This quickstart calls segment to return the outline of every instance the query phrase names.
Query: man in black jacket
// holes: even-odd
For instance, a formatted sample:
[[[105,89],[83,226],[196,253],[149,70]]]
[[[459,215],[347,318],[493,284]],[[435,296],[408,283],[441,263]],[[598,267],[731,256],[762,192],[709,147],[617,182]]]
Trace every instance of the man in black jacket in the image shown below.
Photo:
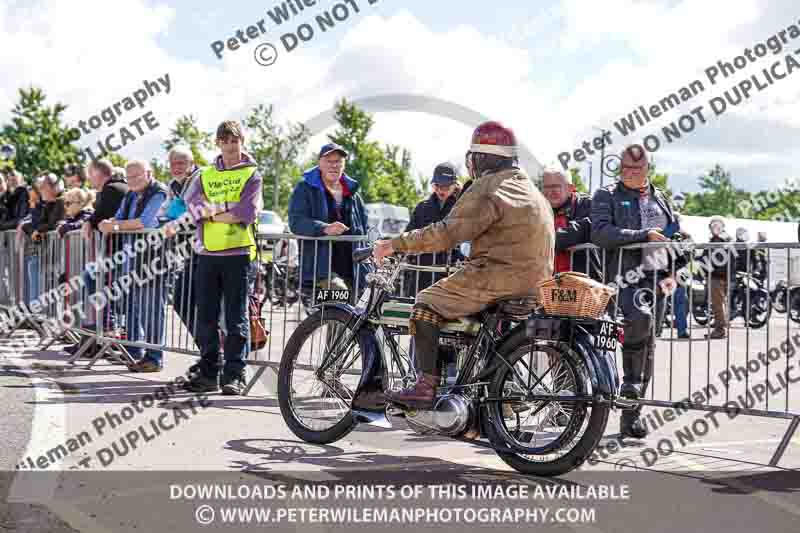
[[[99,159],[89,164],[88,171],[88,179],[94,189],[98,192],[94,207],[94,212],[91,216],[83,225],[82,230],[83,238],[88,241],[93,237],[93,231],[98,230],[101,223],[114,218],[128,190],[127,182],[122,178],[114,176],[114,165],[106,159]],[[104,306],[102,322],[104,330],[112,330],[116,327],[113,303]],[[93,294],[96,289],[95,278],[87,271],[83,271],[83,278],[86,285],[87,294]],[[64,348],[67,353],[73,354],[80,348],[82,341],[74,345]],[[91,330],[96,328],[94,315],[84,327]]]
[[[82,230],[85,239],[89,240],[92,230],[98,230],[99,225],[102,221],[112,219],[115,215],[128,191],[128,185],[124,179],[113,176],[114,168],[110,161],[102,159],[93,161],[89,166],[88,177],[93,187],[98,193],[94,208],[94,213],[84,225]]]
[[[429,225],[443,220],[450,212],[457,200],[461,189],[457,182],[457,173],[454,165],[450,163],[442,163],[435,168],[431,182],[433,190],[431,196],[417,205],[405,230],[407,232],[425,227]],[[437,281],[445,277],[445,273],[422,272],[410,270],[404,276],[405,295],[413,297],[420,291],[430,286]],[[445,252],[433,253],[410,257],[408,263],[423,266],[443,266],[463,258],[458,249]]]
[[[622,153],[621,178],[617,183],[598,190],[593,197],[591,214],[593,243],[606,249],[606,282],[619,288],[618,300],[624,314],[623,378],[620,395],[629,399],[643,398],[652,375],[655,346],[654,324],[663,319],[664,299],[677,285],[671,274],[684,263],[678,264],[666,248],[646,248],[620,251],[619,247],[635,243],[664,242],[670,240],[666,235],[678,225],[675,216],[664,194],[649,182],[649,165],[647,156],[642,146],[634,145],[626,148]],[[622,411],[620,433],[627,437],[644,438],[648,432],[639,419],[641,407]]]
[[[599,257],[596,250],[581,250],[572,252],[568,249],[581,244],[591,243],[591,198],[587,195],[576,192],[570,178],[558,170],[554,169],[545,169],[542,175],[542,190],[553,210],[556,233],[554,273],[572,271],[584,273],[598,279],[602,274]]]
[[[28,191],[23,178],[17,171],[11,171],[7,176],[7,191],[3,198],[5,206],[5,217],[0,222],[0,230],[7,230],[16,229],[19,224],[28,214]]]

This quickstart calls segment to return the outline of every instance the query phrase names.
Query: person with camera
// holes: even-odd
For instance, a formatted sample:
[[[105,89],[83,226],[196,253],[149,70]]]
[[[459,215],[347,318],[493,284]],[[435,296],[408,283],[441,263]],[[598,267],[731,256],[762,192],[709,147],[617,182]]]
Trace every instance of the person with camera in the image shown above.
[[[643,399],[652,376],[655,347],[655,325],[663,321],[664,299],[678,285],[672,275],[673,269],[672,258],[667,247],[646,246],[638,249],[618,250],[623,246],[638,243],[667,243],[677,224],[674,213],[664,193],[649,181],[650,167],[647,154],[641,145],[632,145],[625,148],[621,155],[621,175],[618,182],[596,191],[592,201],[591,218],[592,222],[591,233],[593,243],[606,250],[606,281],[625,280],[617,297],[624,316],[624,340],[622,348],[623,378],[620,395],[629,399]],[[641,406],[621,411],[620,430],[621,436],[642,439],[649,433],[640,419]]]

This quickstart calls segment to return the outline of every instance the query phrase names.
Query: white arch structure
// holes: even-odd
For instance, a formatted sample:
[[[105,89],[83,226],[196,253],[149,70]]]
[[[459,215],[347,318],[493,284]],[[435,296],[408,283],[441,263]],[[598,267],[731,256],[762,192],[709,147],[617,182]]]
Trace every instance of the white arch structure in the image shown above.
[[[399,93],[380,95],[362,98],[350,102],[369,112],[384,112],[399,111],[424,113],[453,120],[471,128],[491,119],[480,113],[465,106],[434,97],[423,95]],[[303,124],[312,136],[318,134],[336,123],[335,116],[335,109],[332,108],[313,117]],[[528,148],[520,141],[519,150],[519,158],[521,167],[526,170],[532,179],[538,177],[544,167]]]

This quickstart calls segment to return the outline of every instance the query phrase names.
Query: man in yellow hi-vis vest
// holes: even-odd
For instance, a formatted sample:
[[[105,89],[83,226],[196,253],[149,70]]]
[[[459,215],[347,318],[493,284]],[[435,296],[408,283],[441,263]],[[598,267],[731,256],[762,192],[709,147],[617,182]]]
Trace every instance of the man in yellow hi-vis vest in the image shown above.
[[[184,196],[189,215],[197,225],[197,240],[194,248],[198,256],[197,273],[195,280],[197,304],[197,340],[201,353],[198,374],[185,384],[186,388],[193,392],[215,392],[221,387],[224,395],[239,395],[245,384],[244,374],[245,360],[249,352],[249,326],[247,300],[248,290],[248,272],[255,248],[254,222],[262,205],[262,179],[251,156],[243,152],[244,136],[239,123],[227,120],[217,128],[216,143],[221,152],[212,165],[199,169]],[[218,330],[220,303],[224,296],[225,321],[224,364],[221,378],[219,365],[220,345]]]

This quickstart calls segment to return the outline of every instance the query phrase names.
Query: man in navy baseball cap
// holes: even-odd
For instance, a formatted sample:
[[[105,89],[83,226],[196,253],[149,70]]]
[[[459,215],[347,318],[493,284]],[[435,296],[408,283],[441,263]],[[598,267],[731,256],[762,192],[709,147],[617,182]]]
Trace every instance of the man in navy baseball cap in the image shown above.
[[[435,194],[443,206],[454,191],[457,178],[457,173],[454,165],[450,163],[443,163],[436,166],[434,170],[431,182]]]
[[[343,147],[335,143],[328,143],[323,146],[320,150],[318,158],[321,159],[326,156],[332,153],[336,152],[341,153],[344,158],[347,158],[349,154]]]

